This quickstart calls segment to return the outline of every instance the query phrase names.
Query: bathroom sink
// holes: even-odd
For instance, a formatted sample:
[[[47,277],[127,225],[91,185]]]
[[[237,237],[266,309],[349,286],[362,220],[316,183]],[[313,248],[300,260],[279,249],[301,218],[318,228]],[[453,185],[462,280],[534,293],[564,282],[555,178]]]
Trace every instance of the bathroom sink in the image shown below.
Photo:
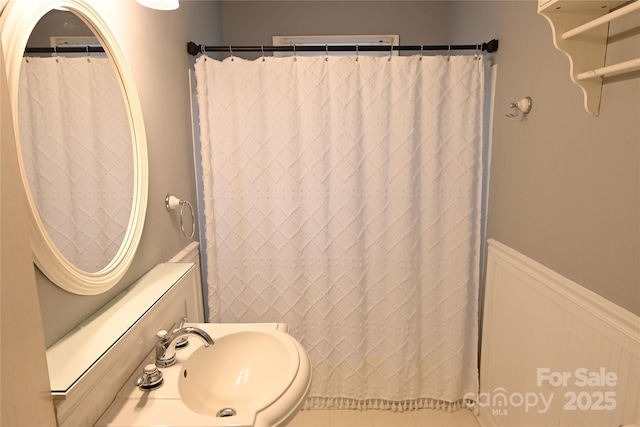
[[[220,413],[233,414],[249,410],[253,411],[262,409],[278,399],[291,383],[298,371],[299,359],[296,347],[285,334],[271,331],[243,331],[230,334],[217,340],[213,346],[199,348],[184,362],[178,381],[179,391],[183,401],[190,409],[201,414],[215,416]]]
[[[199,339],[190,339],[186,348],[176,351],[177,361],[175,365],[160,369],[165,380],[161,387],[148,391],[142,391],[133,384],[143,367],[154,360],[153,353],[141,363],[141,367],[122,388],[114,402],[97,423],[96,427],[135,426],[157,426],[283,427],[290,421],[300,408],[308,392],[311,381],[311,367],[306,351],[292,336],[282,330],[287,325],[279,324],[186,324],[203,329],[216,341],[212,346],[204,347]]]

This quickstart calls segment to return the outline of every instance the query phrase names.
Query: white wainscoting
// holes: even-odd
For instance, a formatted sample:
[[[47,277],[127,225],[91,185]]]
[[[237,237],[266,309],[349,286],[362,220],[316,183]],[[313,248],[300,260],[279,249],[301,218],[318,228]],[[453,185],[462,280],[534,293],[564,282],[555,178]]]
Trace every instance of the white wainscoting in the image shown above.
[[[620,307],[497,241],[489,240],[481,359],[480,392],[478,396],[478,420],[482,426],[607,426],[611,427],[638,422],[640,418],[640,318]]]
[[[193,241],[184,248],[168,261],[172,263],[191,263],[195,264],[194,281],[192,289],[194,294],[194,300],[197,303],[191,308],[194,310],[193,314],[189,314],[188,321],[192,323],[204,323],[204,307],[200,258],[199,242]]]

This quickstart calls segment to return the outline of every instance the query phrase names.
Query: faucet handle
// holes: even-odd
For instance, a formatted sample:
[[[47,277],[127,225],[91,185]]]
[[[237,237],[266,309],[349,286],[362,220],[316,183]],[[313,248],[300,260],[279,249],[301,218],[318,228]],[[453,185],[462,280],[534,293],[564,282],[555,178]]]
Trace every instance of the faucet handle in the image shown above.
[[[172,337],[166,330],[159,330],[156,334],[156,338],[157,338],[155,347],[156,357],[156,366],[165,368],[174,364],[176,359],[175,356],[175,351],[171,350],[171,355],[167,357],[167,351],[169,348]]]
[[[167,341],[170,337],[170,336],[166,330],[159,330],[156,334],[156,336],[157,340],[163,342]]]
[[[163,375],[154,364],[147,364],[143,370],[143,374],[138,377],[135,382],[135,385],[139,387],[141,390],[146,391],[152,390],[162,385],[163,381]]]
[[[183,328],[185,324],[187,321],[187,316],[185,316],[181,318],[180,324],[178,329],[179,329]]]
[[[181,337],[176,341],[175,348],[177,349],[181,349],[187,347],[189,344],[187,335]],[[187,320],[187,316],[185,316],[181,319],[179,327],[173,331],[175,333],[178,329],[182,329],[184,326]]]

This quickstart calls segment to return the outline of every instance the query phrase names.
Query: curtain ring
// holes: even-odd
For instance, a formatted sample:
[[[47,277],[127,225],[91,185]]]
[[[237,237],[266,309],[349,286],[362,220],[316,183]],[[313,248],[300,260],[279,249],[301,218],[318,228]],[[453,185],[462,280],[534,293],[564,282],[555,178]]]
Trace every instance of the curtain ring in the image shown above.
[[[86,46],[87,62],[90,62],[90,56],[89,45]]]
[[[359,59],[359,45],[357,44],[355,45],[356,59],[354,60],[358,61]]]
[[[229,47],[231,61],[234,61],[233,50],[232,52],[232,47],[230,44]]]
[[[329,57],[328,52],[328,44],[325,44],[325,61],[328,61]]]
[[[424,47],[421,43],[420,48],[420,60],[424,59],[423,58],[423,55]]]
[[[57,50],[57,46],[58,45],[54,46],[54,52],[56,60],[56,62],[59,62],[59,54]]]
[[[477,60],[479,59],[480,45],[478,44],[476,44],[475,57],[476,61]]]
[[[295,63],[297,61],[296,50],[296,46],[294,42],[293,47],[293,55],[294,59],[293,59]]]
[[[264,47],[265,46],[261,45],[262,59],[263,63],[265,60]]]
[[[205,62],[207,59],[207,58],[205,54],[205,45],[203,44],[204,45],[200,45],[200,52],[202,56],[203,54],[204,58]]]
[[[393,45],[390,45],[391,49],[390,47],[390,52],[388,60],[391,61],[391,59],[393,52]]]
[[[448,62],[450,59],[451,49],[451,45],[448,45],[447,58]]]

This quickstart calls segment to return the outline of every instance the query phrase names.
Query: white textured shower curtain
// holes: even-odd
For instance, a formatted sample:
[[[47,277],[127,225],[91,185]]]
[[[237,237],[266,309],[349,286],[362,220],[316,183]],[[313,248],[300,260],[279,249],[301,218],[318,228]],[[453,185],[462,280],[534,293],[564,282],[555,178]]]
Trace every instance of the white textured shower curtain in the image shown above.
[[[62,254],[73,264],[85,271],[96,272],[104,268],[114,258],[122,243],[129,223],[133,198],[133,160],[131,132],[120,83],[109,58],[61,57],[32,57],[23,59],[19,84],[19,127],[21,151],[30,191],[46,230]]]
[[[226,322],[286,322],[308,352],[313,365],[313,382],[306,408],[372,408],[401,410],[421,408],[457,409],[466,405],[464,394],[478,391],[477,347],[482,155],[483,62],[471,56],[435,57],[320,57],[212,60],[201,56],[196,63],[201,139],[210,320]]]

